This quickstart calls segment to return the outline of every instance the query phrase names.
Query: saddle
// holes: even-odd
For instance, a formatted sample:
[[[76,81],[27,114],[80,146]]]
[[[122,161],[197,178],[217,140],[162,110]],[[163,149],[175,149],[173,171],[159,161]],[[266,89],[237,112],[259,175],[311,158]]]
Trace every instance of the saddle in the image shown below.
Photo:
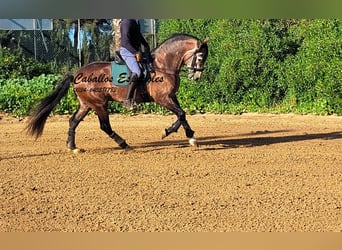
[[[142,62],[138,62],[138,64],[141,70],[142,74],[139,80],[139,82],[145,83],[146,84],[149,82],[150,78],[150,72],[154,71],[150,68],[149,61],[149,56],[147,53],[143,53],[143,58]],[[131,76],[131,72],[129,68],[127,66],[120,53],[120,51],[115,51],[114,58],[114,60],[115,64],[120,65],[125,65],[127,68],[129,75],[128,73],[129,78]],[[112,68],[113,70],[113,66],[112,64]]]
[[[132,73],[121,56],[119,51],[115,51],[114,59],[111,63],[111,73],[113,81],[112,82],[114,85],[122,87],[127,87],[130,81],[131,73]],[[149,61],[147,56],[143,54],[143,58],[142,62],[137,62],[140,68],[142,73],[140,78],[138,80],[139,83],[137,87],[134,92],[134,100],[136,96],[139,88],[139,94],[143,100],[147,101],[151,100],[146,88],[147,84],[151,81],[151,76],[150,72],[151,72],[148,62]]]
[[[115,51],[114,58],[114,62],[117,64],[121,65],[125,65],[125,62],[122,57],[119,51]]]

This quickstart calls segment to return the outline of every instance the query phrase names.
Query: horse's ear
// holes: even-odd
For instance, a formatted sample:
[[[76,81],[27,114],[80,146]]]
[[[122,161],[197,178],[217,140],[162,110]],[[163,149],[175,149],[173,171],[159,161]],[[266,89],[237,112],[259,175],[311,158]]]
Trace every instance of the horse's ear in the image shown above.
[[[206,37],[203,42],[203,43],[207,43],[210,39],[209,37]]]

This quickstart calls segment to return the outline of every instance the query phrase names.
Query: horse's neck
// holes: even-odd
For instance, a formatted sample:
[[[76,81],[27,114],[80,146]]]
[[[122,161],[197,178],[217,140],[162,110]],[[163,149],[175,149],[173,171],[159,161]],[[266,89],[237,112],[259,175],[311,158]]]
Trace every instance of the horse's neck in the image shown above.
[[[173,46],[171,45],[167,47],[163,48],[163,47],[156,50],[155,55],[155,64],[157,68],[164,69],[172,70],[178,72],[182,66],[183,64],[184,59],[188,53],[192,51],[194,49],[191,47],[185,47],[178,44]]]
[[[172,51],[162,50],[155,54],[155,63],[157,67],[162,68],[167,68],[177,70],[181,67],[182,64],[183,54],[178,51]]]

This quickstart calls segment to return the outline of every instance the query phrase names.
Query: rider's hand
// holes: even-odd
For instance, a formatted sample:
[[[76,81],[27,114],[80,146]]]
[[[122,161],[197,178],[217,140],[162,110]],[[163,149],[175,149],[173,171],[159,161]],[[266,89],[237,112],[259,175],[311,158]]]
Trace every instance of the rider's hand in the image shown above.
[[[143,58],[142,55],[142,54],[140,51],[135,54],[136,60],[137,62],[141,62]]]

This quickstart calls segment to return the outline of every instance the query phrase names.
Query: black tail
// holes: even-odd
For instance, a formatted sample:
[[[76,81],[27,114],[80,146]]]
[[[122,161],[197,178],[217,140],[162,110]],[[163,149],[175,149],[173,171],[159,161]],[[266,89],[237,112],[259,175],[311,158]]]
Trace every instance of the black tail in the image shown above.
[[[37,107],[36,108],[33,114],[29,120],[27,125],[26,128],[27,133],[37,138],[42,135],[45,123],[49,115],[54,108],[68,91],[70,86],[70,84],[73,80],[73,76],[68,76],[68,77],[64,79],[62,83],[51,93],[43,99],[41,101]]]

